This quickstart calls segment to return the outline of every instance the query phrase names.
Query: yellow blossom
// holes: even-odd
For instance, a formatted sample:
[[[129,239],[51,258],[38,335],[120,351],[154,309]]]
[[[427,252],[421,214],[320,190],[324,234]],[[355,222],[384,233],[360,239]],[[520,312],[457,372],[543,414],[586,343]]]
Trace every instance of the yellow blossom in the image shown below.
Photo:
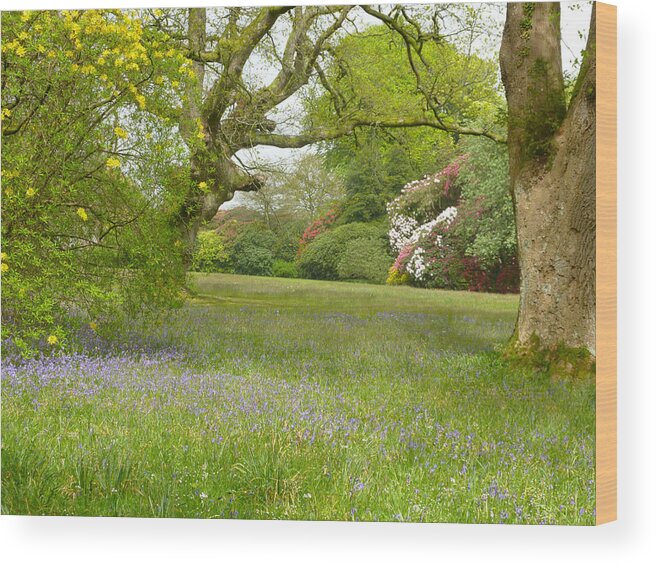
[[[58,343],[58,339],[57,336],[53,335],[50,335],[47,339],[48,344],[53,345],[57,344]]]
[[[120,167],[120,161],[117,157],[111,157],[107,159],[106,164],[107,168],[111,169]]]
[[[135,98],[138,103],[140,108],[143,109],[144,109],[146,105],[146,101],[145,96],[144,96],[140,94],[138,95],[136,95]]]
[[[81,208],[78,208],[76,212],[77,214],[82,220],[86,222],[88,220],[88,216],[86,211],[84,208],[80,207]]]

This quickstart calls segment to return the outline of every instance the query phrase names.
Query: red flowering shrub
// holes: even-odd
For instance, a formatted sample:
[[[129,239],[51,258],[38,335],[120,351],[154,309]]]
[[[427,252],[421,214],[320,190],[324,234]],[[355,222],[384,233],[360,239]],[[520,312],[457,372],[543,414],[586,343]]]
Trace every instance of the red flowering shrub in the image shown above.
[[[313,221],[304,231],[299,241],[297,256],[300,257],[305,247],[319,235],[327,230],[337,219],[337,210],[332,209]]]

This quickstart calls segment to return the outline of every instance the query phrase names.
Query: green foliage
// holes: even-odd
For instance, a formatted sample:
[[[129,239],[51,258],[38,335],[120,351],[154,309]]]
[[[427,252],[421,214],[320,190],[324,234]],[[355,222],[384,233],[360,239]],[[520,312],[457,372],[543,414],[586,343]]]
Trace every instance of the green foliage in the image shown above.
[[[247,225],[239,232],[234,241],[232,247],[232,252],[233,258],[239,255],[244,248],[249,247],[263,248],[271,252],[272,254],[278,243],[275,233],[267,228],[262,224],[255,222]]]
[[[381,284],[385,281],[392,259],[387,250],[387,246],[378,238],[357,238],[348,242],[345,247],[337,266],[337,272],[340,279],[345,280],[351,279]]]
[[[239,253],[236,253],[233,258],[234,271],[239,274],[263,276],[272,276],[272,271],[274,259],[272,252],[266,248],[249,245],[243,245],[240,249]]]
[[[433,129],[421,128],[419,131],[396,133],[393,137],[382,131],[369,130],[364,140],[356,144],[353,139],[345,138],[335,142],[325,151],[328,164],[340,171],[344,179],[345,195],[339,222],[345,223],[374,221],[384,216],[386,212],[386,203],[398,195],[405,184],[447,163],[449,158],[455,154],[451,138],[437,134]]]
[[[200,272],[224,272],[228,266],[229,256],[224,246],[222,237],[214,231],[202,231],[198,233],[195,249],[192,260],[192,270]]]
[[[345,223],[370,221],[385,216],[385,204],[398,195],[405,184],[444,167],[457,155],[458,137],[436,129],[422,127],[404,129],[360,128],[356,136],[335,140],[324,147],[328,165],[343,174],[346,193],[341,221]],[[425,116],[425,97],[417,88],[416,78],[408,62],[408,55],[403,40],[384,26],[374,26],[361,33],[345,37],[336,50],[337,63],[327,71],[337,89],[349,93],[348,100],[337,103],[326,93],[308,101],[309,120],[315,123],[330,123],[337,111],[359,113],[383,119],[414,119]],[[425,44],[421,55],[432,65],[430,70],[419,64],[418,68],[424,83],[433,85],[432,97],[442,100],[451,122],[497,128],[497,115],[503,104],[496,87],[496,68],[494,63],[460,51],[446,40]]]
[[[184,56],[171,46],[168,38],[148,24],[146,15],[133,11],[93,10],[86,11],[6,12],[2,19],[3,86],[2,91],[2,241],[4,261],[2,331],[3,338],[9,337],[28,355],[37,343],[46,341],[55,349],[64,345],[76,319],[99,320],[99,327],[107,327],[111,319],[150,307],[175,304],[184,277],[181,265],[180,243],[166,222],[183,187],[167,181],[181,165],[182,143],[171,122],[179,108],[179,88],[188,74]]]
[[[361,33],[346,35],[334,51],[336,63],[327,69],[327,76],[337,91],[348,93],[348,97],[336,101],[327,94],[307,100],[310,120],[321,121],[338,111],[342,113],[355,112],[373,117],[410,119],[422,116],[426,106],[424,94],[417,88],[417,79],[410,65],[405,44],[400,35],[381,24],[369,27]],[[497,67],[494,61],[481,59],[465,46],[458,47],[444,38],[438,42],[426,42],[422,49],[422,58],[430,64],[425,66],[417,61],[415,67],[433,99],[441,100],[449,114],[447,119],[465,124],[482,124],[493,125],[495,111],[502,103],[497,87]],[[438,137],[449,137],[442,133]]]
[[[263,225],[256,222],[249,224],[239,231],[230,248],[230,258],[235,273],[242,274],[264,276],[271,276],[274,259],[274,249],[277,243],[276,235]]]
[[[295,262],[291,261],[287,261],[276,259],[272,266],[272,276],[280,278],[299,278],[299,271],[298,267]]]
[[[296,219],[290,218],[275,230],[275,244],[272,249],[275,258],[282,261],[289,262],[294,262],[296,258],[299,244],[299,240],[303,232],[304,227],[304,223],[294,220]]]
[[[318,235],[303,251],[299,259],[299,270],[303,277],[313,279],[336,280],[340,278],[338,267],[349,243],[358,239],[379,240],[383,246],[386,241],[386,230],[381,226],[376,224],[352,223],[340,226],[332,230]]]
[[[458,179],[461,195],[458,209],[460,220],[454,226],[454,233],[465,243],[464,254],[477,258],[482,268],[489,269],[516,256],[517,249],[515,224],[508,172],[508,158],[507,147],[485,139],[473,138],[466,141],[464,146],[468,153],[468,159],[461,168]]]

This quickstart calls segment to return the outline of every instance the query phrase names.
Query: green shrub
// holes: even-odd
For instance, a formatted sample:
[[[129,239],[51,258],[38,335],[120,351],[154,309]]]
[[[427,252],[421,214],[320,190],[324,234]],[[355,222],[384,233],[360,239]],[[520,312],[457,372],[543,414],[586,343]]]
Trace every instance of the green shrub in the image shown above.
[[[274,261],[272,268],[272,276],[282,278],[299,278],[299,271],[297,265],[293,262],[278,259]]]
[[[237,234],[232,244],[231,253],[233,256],[238,256],[244,248],[253,247],[267,249],[273,253],[278,243],[278,239],[276,235],[262,224],[254,222],[243,227]]]
[[[272,251],[263,247],[259,247],[252,245],[240,245],[238,254],[233,252],[233,256],[232,260],[235,272],[239,274],[266,276],[272,276],[272,271],[274,259]]]
[[[228,268],[229,257],[223,243],[223,239],[220,235],[213,231],[203,231],[198,233],[195,250],[192,259],[192,270],[200,272],[225,272]]]
[[[304,249],[299,259],[299,268],[301,276],[305,278],[329,280],[338,280],[340,276],[338,270],[339,265],[349,243],[358,239],[367,239],[379,241],[383,249],[387,246],[386,231],[383,226],[376,224],[352,223],[337,227],[333,230],[320,234]]]
[[[337,266],[338,275],[340,279],[354,279],[381,284],[385,282],[388,270],[392,260],[380,239],[364,238],[359,238],[348,242]]]

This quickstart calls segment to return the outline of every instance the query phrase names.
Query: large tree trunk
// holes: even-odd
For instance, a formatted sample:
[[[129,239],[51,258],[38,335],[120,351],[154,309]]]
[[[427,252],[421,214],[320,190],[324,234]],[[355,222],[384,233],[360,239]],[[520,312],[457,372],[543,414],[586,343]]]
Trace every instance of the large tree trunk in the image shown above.
[[[566,110],[560,50],[560,8],[558,3],[518,3],[508,5],[500,56],[502,76],[508,104],[508,138],[511,186],[516,218],[519,262],[521,277],[519,310],[513,345],[520,352],[534,349],[585,348],[595,356],[595,230],[595,12],[593,7],[589,36],[583,64],[570,105]]]

